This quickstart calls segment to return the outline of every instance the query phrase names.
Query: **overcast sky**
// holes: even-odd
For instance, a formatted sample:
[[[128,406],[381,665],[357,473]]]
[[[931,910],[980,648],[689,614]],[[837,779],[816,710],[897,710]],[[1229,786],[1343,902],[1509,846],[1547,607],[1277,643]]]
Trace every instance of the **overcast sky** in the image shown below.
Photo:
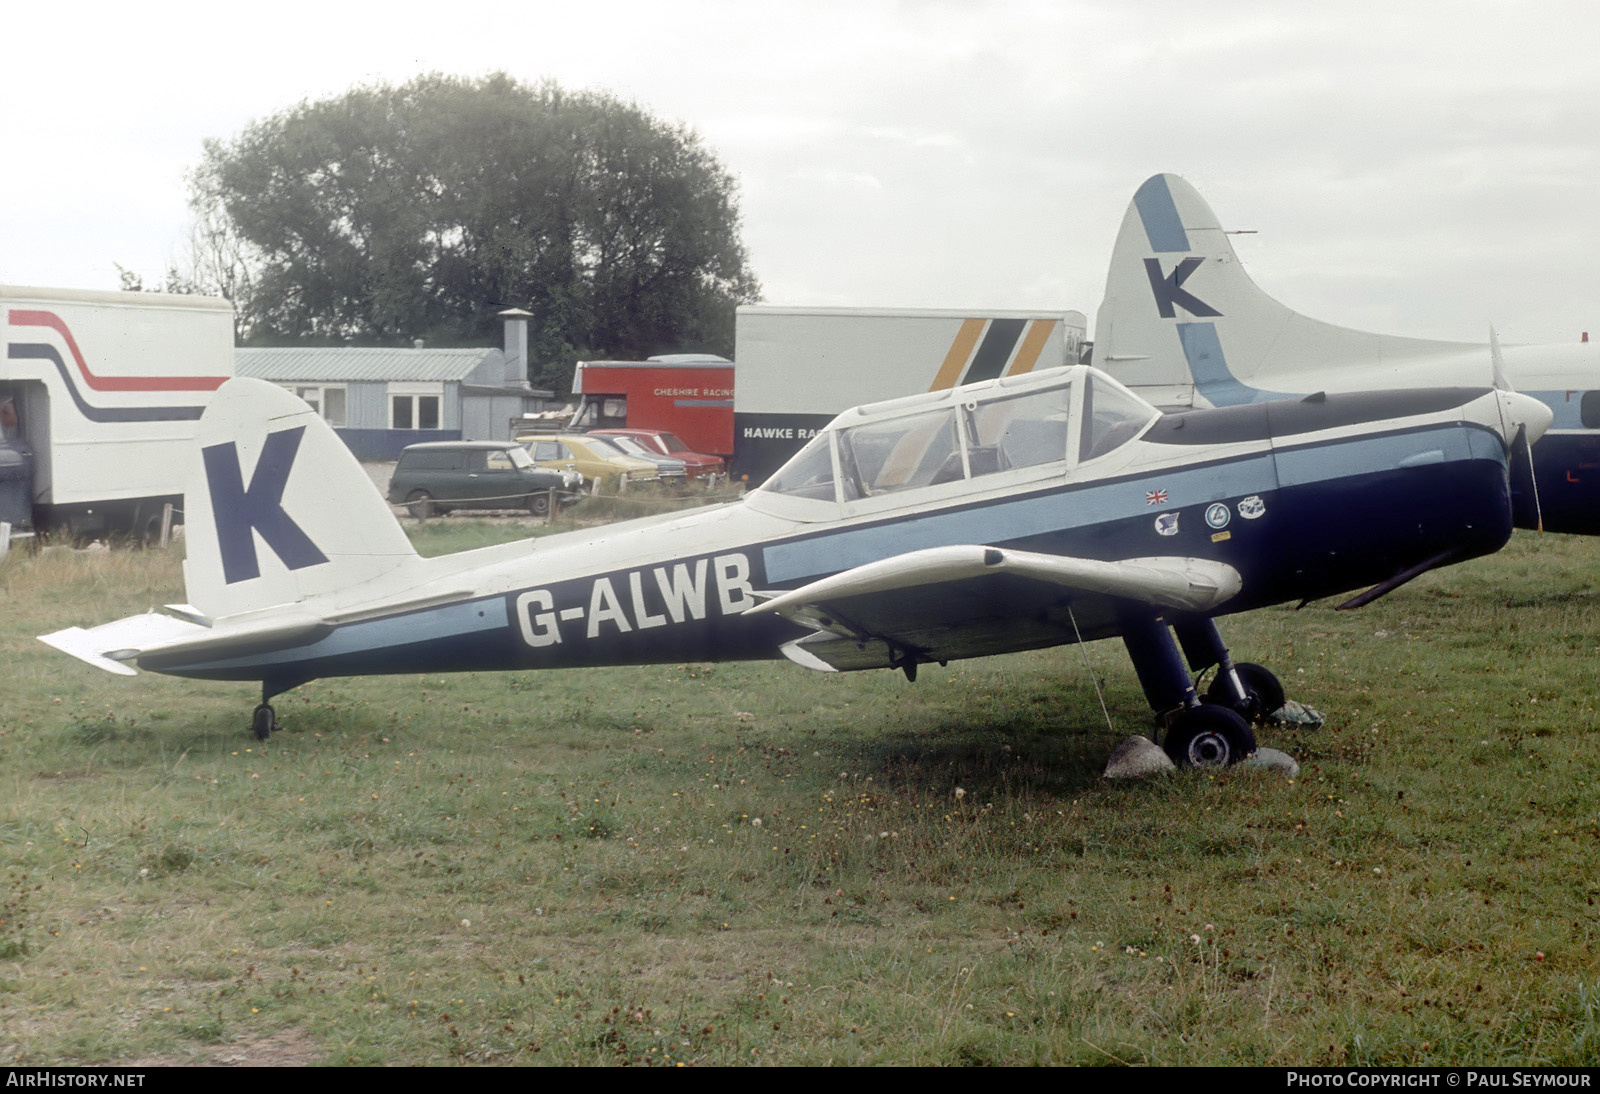
[[[1224,0],[722,2],[707,0],[346,4],[336,0],[248,5],[156,1],[138,4],[8,7],[0,85],[5,121],[0,177],[0,283],[115,289],[117,262],[157,283],[187,231],[185,172],[198,162],[204,138],[231,138],[252,120],[371,81],[401,82],[429,70],[477,77],[501,69],[520,79],[607,90],[697,130],[740,182],[746,243],[769,304],[1080,309],[1094,319],[1114,235],[1137,184],[1167,170],[1193,181],[1229,228],[1257,230],[1236,243],[1254,279],[1283,302],[1320,319],[1393,333],[1483,341],[1492,321],[1506,342],[1568,341],[1600,326],[1600,210],[1600,5],[1569,0],[1358,0],[1312,5]]]

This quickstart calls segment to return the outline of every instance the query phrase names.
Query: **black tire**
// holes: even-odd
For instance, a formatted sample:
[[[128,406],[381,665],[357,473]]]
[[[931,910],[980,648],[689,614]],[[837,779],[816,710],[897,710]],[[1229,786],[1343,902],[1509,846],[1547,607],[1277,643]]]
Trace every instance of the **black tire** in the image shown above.
[[[530,514],[536,517],[542,517],[548,515],[550,508],[550,495],[548,491],[534,493],[529,496],[527,507]]]
[[[1220,674],[1208,687],[1206,697],[1209,701],[1232,707],[1249,721],[1262,722],[1282,707],[1287,699],[1279,679],[1269,670],[1257,664],[1241,662],[1235,664],[1234,668],[1246,693],[1247,701],[1243,708],[1234,704],[1226,681]]]
[[[1256,751],[1256,742],[1250,724],[1240,715],[1225,705],[1203,705],[1182,711],[1175,718],[1165,737],[1163,748],[1177,766],[1198,768],[1225,767],[1239,762]]]
[[[147,512],[136,512],[129,530],[129,538],[132,546],[141,549],[153,548],[159,546],[162,516],[159,510],[153,513]]]
[[[420,520],[427,519],[439,512],[432,499],[432,495],[426,490],[417,489],[407,495],[406,503],[409,514],[413,517]]]
[[[251,731],[257,740],[266,741],[277,727],[275,720],[275,712],[271,705],[262,702],[252,711]]]

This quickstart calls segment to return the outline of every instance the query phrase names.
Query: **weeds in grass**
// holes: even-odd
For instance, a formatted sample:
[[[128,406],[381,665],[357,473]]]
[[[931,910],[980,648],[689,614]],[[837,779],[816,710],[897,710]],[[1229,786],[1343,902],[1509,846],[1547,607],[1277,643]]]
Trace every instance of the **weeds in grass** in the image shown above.
[[[34,894],[42,889],[42,883],[29,884],[27,871],[13,868],[7,872],[7,885],[4,898],[0,900],[0,960],[13,960],[22,958],[29,953],[30,908]]]

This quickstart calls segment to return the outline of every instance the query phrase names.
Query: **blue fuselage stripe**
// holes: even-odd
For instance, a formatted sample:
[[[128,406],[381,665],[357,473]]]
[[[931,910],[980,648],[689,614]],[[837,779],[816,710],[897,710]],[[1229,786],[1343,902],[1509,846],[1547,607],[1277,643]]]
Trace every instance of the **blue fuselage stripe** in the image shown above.
[[[1212,406],[1223,407],[1278,400],[1293,396],[1245,385],[1233,375],[1228,365],[1215,324],[1210,322],[1177,323],[1177,333],[1192,378],[1198,391]]]
[[[402,615],[343,625],[316,642],[275,653],[261,654],[183,665],[183,671],[200,673],[238,668],[269,668],[313,660],[431,641],[456,638],[475,633],[506,630],[510,624],[504,596],[495,596]]]
[[[1581,399],[1585,392],[1580,389],[1553,391],[1523,391],[1522,393],[1539,400],[1552,410],[1554,417],[1550,430],[1574,430],[1587,429],[1581,417]]]
[[[1135,193],[1134,200],[1152,250],[1159,252],[1187,252],[1190,248],[1186,233],[1165,178],[1159,175],[1146,180]]]

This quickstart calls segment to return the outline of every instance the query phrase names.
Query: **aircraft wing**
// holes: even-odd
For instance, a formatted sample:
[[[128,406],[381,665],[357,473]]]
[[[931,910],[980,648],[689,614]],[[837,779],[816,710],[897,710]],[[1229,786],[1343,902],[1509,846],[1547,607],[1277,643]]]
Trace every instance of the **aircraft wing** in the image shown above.
[[[831,671],[898,666],[910,661],[945,661],[1099,638],[1120,633],[1119,612],[1129,602],[1189,612],[1206,612],[1238,593],[1242,583],[1237,569],[1217,561],[1177,557],[1150,557],[1110,562],[966,544],[916,551],[851,569],[776,596],[745,613],[775,612],[815,631],[782,647],[785,655],[808,668]]]

